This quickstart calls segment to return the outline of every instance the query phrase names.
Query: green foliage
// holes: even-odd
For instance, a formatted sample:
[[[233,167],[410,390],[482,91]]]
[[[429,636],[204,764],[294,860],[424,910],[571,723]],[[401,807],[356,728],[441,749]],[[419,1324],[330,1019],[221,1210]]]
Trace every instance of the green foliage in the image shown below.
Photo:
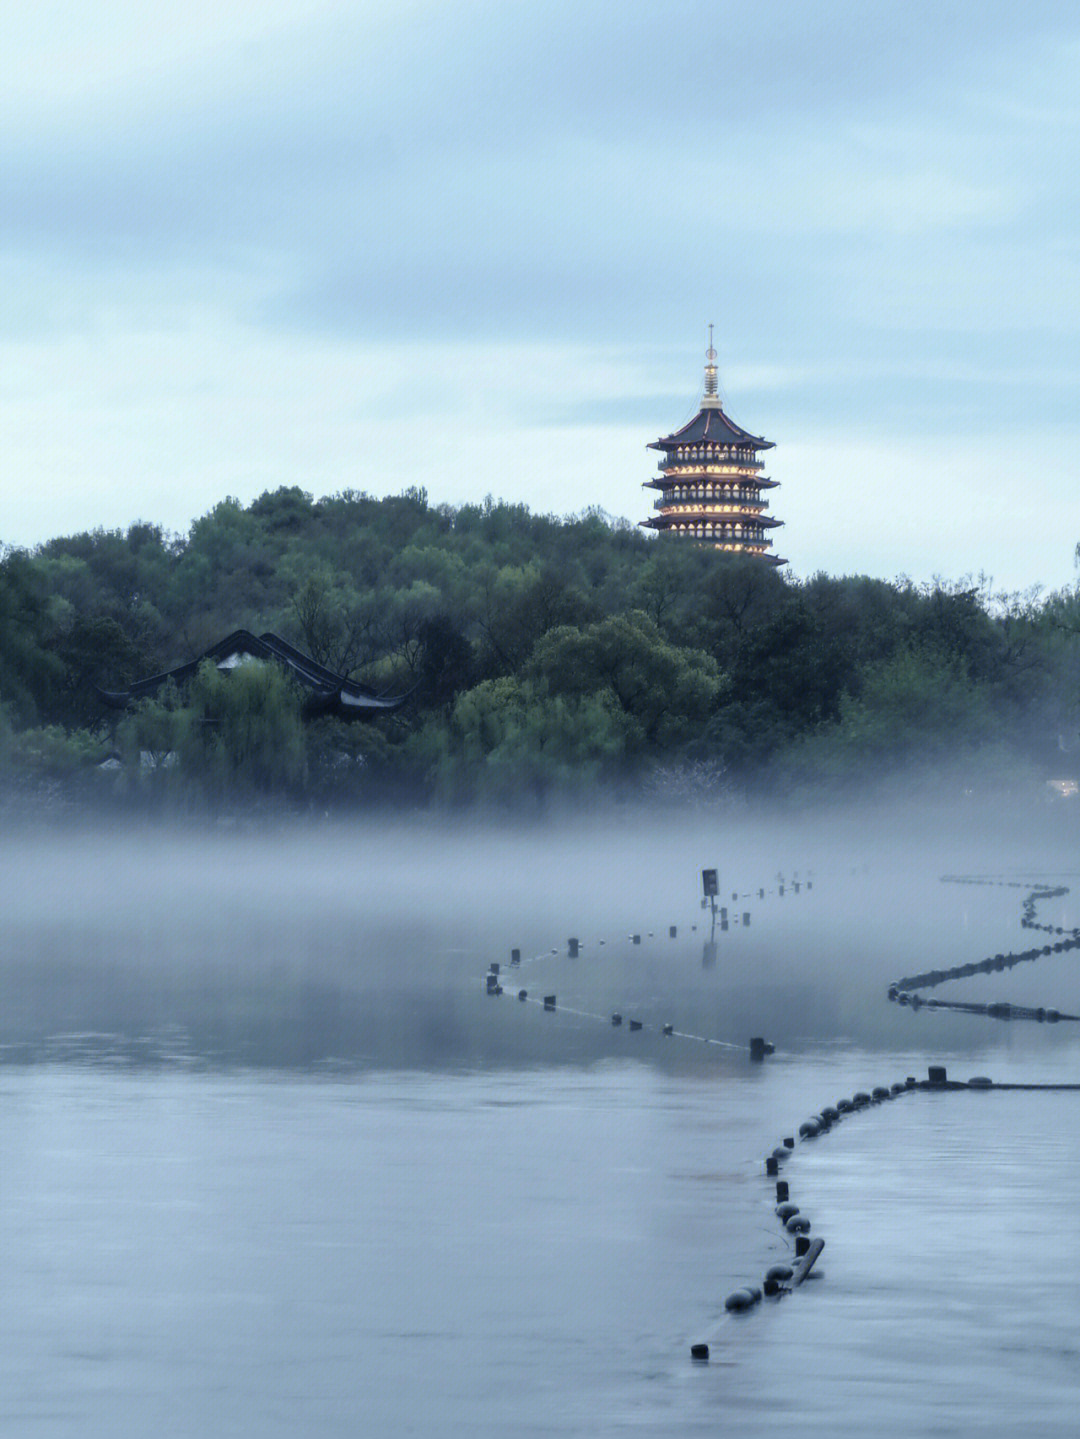
[[[484,682],[460,697],[453,709],[449,734],[434,778],[436,794],[445,799],[511,802],[524,796],[540,801],[614,778],[635,736],[633,722],[621,711],[610,695],[599,693],[574,697],[549,694],[530,682],[508,677]]]
[[[251,661],[224,674],[209,660],[200,665],[188,687],[187,704],[175,736],[182,772],[209,797],[287,792],[300,786],[306,775],[306,755],[300,696],[292,680],[274,664]]]
[[[993,596],[980,581],[919,586],[859,576],[794,579],[758,562],[644,535],[593,510],[563,519],[492,500],[456,508],[432,505],[422,488],[380,500],[352,489],[319,500],[295,485],[264,493],[249,506],[226,498],[179,538],[147,523],[54,539],[34,552],[0,551],[0,762],[9,773],[76,774],[95,744],[117,750],[124,761],[116,783],[131,792],[238,801],[275,793],[316,805],[395,798],[496,802],[548,798],[602,784],[732,794],[865,785],[886,772],[956,760],[1013,773],[1063,774],[1080,763],[1080,585],[1055,595]],[[163,691],[125,715],[106,710],[97,693],[183,663],[236,627],[276,631],[334,671],[410,698],[397,716],[365,725],[302,720],[300,697],[278,669],[245,666],[227,675],[205,666],[181,693]]]
[[[674,646],[666,641],[655,622],[637,610],[583,627],[563,626],[549,631],[536,644],[524,673],[550,695],[576,700],[598,696],[625,716],[638,740],[634,748],[667,753],[697,736],[722,690],[718,668],[712,657],[702,651]]]
[[[63,777],[84,771],[106,759],[106,747],[100,738],[85,730],[77,729],[68,731],[58,724],[23,730],[8,741],[12,745],[11,762],[19,768],[40,776]]]

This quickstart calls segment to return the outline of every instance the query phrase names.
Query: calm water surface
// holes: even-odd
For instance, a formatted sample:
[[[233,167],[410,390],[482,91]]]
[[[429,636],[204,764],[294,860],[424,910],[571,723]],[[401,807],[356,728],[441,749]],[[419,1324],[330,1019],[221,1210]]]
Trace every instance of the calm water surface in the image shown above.
[[[714,1433],[721,1422],[755,1434],[1075,1434],[1080,1284],[1072,1257],[1078,1098],[1004,1094],[914,1095],[849,1120],[820,1142],[801,1146],[787,1169],[794,1196],[828,1243],[818,1276],[791,1297],[742,1319],[724,1319],[722,1297],[789,1252],[771,1210],[771,1185],[761,1177],[762,1136],[779,1139],[809,1107],[905,1069],[852,1051],[775,1063],[755,1072],[720,1067],[712,1078],[665,1073],[643,1063],[466,1074],[400,1072],[333,1080],[183,1073],[115,1073],[61,1066],[5,1070],[0,1088],[3,1241],[2,1432],[21,1435],[317,1435]],[[707,1336],[713,1347],[708,1367],[689,1363],[688,1342]]]
[[[1067,1025],[1024,1028],[901,1010],[882,1001],[890,977],[1022,945],[1016,892],[945,889],[936,858],[901,871],[889,856],[822,866],[814,894],[761,904],[745,897],[773,880],[772,848],[747,841],[724,877],[754,922],[723,936],[716,964],[706,961],[696,899],[700,836],[647,847],[632,835],[600,845],[479,846],[475,860],[410,841],[378,868],[378,844],[304,846],[283,860],[278,843],[51,845],[47,864],[26,845],[6,850],[0,933],[0,1265],[0,1434],[37,1439],[140,1436],[553,1436],[657,1434],[1074,1436],[1080,1393],[1080,1285],[1073,1253],[1080,1094],[915,1093],[858,1115],[793,1153],[785,1176],[827,1250],[804,1288],[739,1319],[724,1316],[724,1297],[788,1255],[762,1157],[815,1108],[943,1062],[954,1076],[1080,1081],[1080,1047]],[[1076,959],[1061,957],[1007,976],[971,980],[963,995],[1080,1009]],[[560,994],[557,1015],[483,994],[482,973],[517,942],[531,961],[511,983]],[[733,1042],[768,1032],[780,1052],[756,1067],[743,1054],[659,1036],[658,1021]],[[639,1013],[651,1028],[640,1035],[572,1015],[571,1008]],[[1076,924],[1076,886],[1046,920]],[[565,960],[566,934],[583,937],[581,963]],[[710,1342],[709,1364],[690,1363],[689,1344]],[[425,897],[416,877],[441,874],[437,898]]]

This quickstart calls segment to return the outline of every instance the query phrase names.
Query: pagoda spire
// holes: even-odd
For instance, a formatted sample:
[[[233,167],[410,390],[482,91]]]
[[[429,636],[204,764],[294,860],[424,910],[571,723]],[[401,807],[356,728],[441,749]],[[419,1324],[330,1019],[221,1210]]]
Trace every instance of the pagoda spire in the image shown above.
[[[709,341],[706,356],[704,392],[702,401],[703,407],[714,408],[721,408],[721,403],[718,392],[718,372],[716,363],[717,355],[713,341],[713,323],[708,325]]]

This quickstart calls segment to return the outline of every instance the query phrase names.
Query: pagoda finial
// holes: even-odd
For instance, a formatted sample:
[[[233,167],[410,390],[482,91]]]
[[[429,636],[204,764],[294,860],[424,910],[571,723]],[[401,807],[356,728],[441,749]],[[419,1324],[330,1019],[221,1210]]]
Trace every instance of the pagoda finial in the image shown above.
[[[720,403],[718,392],[718,375],[716,362],[717,354],[713,342],[713,323],[708,325],[709,341],[706,355],[705,378],[703,405],[710,407],[719,407]]]

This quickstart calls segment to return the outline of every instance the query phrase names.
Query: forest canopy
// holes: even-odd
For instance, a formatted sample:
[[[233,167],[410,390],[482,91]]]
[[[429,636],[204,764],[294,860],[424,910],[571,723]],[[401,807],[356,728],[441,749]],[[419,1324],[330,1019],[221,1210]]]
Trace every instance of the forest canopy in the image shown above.
[[[970,579],[924,585],[859,576],[794,578],[754,561],[650,537],[597,511],[561,518],[490,500],[457,508],[430,504],[423,489],[381,499],[350,491],[320,499],[287,486],[245,505],[226,498],[179,537],[147,523],[56,538],[33,550],[0,549],[0,772],[9,795],[108,795],[124,802],[192,804],[284,799],[299,806],[372,803],[539,804],[592,791],[717,801],[749,794],[793,799],[868,791],[905,774],[938,783],[1040,786],[1076,770],[1080,718],[1080,589],[1005,597]],[[186,663],[236,628],[275,632],[330,669],[387,693],[410,692],[402,710],[369,723],[301,719],[302,698],[286,672],[261,665],[225,676],[208,664],[181,690],[169,685],[124,714],[107,710],[97,693]]]

